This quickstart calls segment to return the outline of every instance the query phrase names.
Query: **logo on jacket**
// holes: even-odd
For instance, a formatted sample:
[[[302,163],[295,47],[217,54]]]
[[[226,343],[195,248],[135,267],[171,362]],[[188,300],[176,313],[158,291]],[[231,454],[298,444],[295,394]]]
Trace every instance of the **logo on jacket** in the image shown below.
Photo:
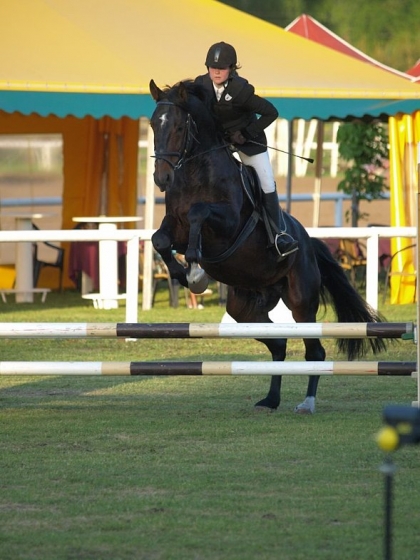
[[[227,93],[224,97],[224,98],[226,101],[230,101],[232,98],[232,96]]]

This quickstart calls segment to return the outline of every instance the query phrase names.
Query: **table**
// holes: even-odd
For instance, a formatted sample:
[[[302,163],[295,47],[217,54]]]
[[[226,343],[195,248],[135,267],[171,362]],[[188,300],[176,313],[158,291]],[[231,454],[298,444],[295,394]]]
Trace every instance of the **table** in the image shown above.
[[[102,309],[113,309],[118,308],[118,300],[126,297],[118,293],[118,242],[114,240],[101,240],[99,243],[99,293],[95,294],[86,294],[85,299],[91,299]],[[73,221],[79,223],[97,223],[100,230],[113,230],[117,229],[117,224],[131,222],[137,222],[142,220],[142,217],[128,216],[113,217],[105,216],[98,216],[94,217],[74,217]]]
[[[14,291],[17,303],[34,302],[33,267],[33,250],[31,242],[21,242],[16,244],[16,279]],[[15,219],[16,230],[33,230],[32,223],[34,219],[40,219],[46,217],[46,214],[34,213],[12,213],[2,212],[1,216]]]
[[[98,241],[79,241],[70,243],[70,248],[68,266],[68,276],[75,284],[77,288],[81,290],[82,295],[92,291],[99,291],[99,246]],[[85,286],[86,284],[91,286]]]
[[[68,276],[80,291],[82,295],[92,292],[98,292],[100,287],[99,282],[99,241],[78,241],[70,243],[70,247],[68,263]],[[125,241],[117,241],[118,251],[118,276],[120,290],[126,283],[126,264],[125,260],[127,252],[127,245]]]

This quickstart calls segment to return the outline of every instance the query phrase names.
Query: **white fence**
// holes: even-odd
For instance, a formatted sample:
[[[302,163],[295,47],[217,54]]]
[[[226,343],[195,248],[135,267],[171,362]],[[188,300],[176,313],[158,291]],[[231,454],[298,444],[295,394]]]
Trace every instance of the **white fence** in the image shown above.
[[[310,122],[300,119],[296,119],[294,129],[294,139],[292,147],[292,152],[303,157],[307,158],[311,157],[311,151],[318,151],[317,136],[317,129],[319,121],[313,118]],[[329,168],[325,170],[326,174],[332,177],[337,177],[339,166],[339,157],[337,139],[337,134],[340,122],[335,121],[328,128],[329,139],[322,139],[322,151],[326,156]],[[289,131],[290,123],[283,119],[278,119],[266,129],[267,141],[268,145],[287,152],[290,148],[289,139]],[[274,150],[269,150],[269,154],[275,176],[286,177],[288,174],[288,155]],[[308,172],[308,162],[302,159],[296,158],[294,161],[294,175],[297,177],[305,177]]]
[[[138,284],[139,270],[138,266],[139,244],[140,240],[144,241],[147,249],[145,253],[147,257],[144,264],[143,310],[151,309],[152,303],[152,264],[151,237],[154,230],[141,229],[125,230],[120,229],[109,232],[101,230],[80,230],[0,231],[0,243],[12,243],[44,241],[67,242],[112,240],[121,241],[127,241],[127,273],[126,306],[126,322],[138,322]],[[414,227],[401,227],[397,228],[385,227],[354,228],[350,227],[334,228],[306,228],[310,236],[325,239],[350,238],[366,240],[367,248],[366,300],[373,308],[378,309],[378,281],[379,239],[400,237],[409,238],[416,238],[418,230]]]

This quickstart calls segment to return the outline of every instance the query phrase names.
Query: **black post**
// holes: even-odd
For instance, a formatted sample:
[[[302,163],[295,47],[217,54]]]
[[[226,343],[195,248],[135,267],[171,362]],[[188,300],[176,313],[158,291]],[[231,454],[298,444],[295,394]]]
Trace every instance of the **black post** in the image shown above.
[[[393,479],[396,468],[389,454],[385,459],[383,464],[380,469],[384,476],[385,484],[384,507],[384,560],[392,560],[392,514],[393,496],[392,492],[393,488]]]

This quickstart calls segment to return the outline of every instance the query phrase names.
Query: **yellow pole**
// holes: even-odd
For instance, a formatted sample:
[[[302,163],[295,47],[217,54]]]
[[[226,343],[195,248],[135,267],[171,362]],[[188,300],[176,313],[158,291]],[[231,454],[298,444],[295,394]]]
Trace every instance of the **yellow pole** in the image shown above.
[[[420,305],[419,301],[420,299],[419,294],[420,284],[418,267],[420,260],[420,245],[419,243],[420,239],[419,235],[420,213],[420,142],[417,143],[417,169],[418,171],[417,188],[417,258],[416,269],[417,273],[416,278],[417,300],[417,318],[416,333],[417,355],[417,400],[411,404],[420,408],[420,351],[419,336],[420,314]]]

